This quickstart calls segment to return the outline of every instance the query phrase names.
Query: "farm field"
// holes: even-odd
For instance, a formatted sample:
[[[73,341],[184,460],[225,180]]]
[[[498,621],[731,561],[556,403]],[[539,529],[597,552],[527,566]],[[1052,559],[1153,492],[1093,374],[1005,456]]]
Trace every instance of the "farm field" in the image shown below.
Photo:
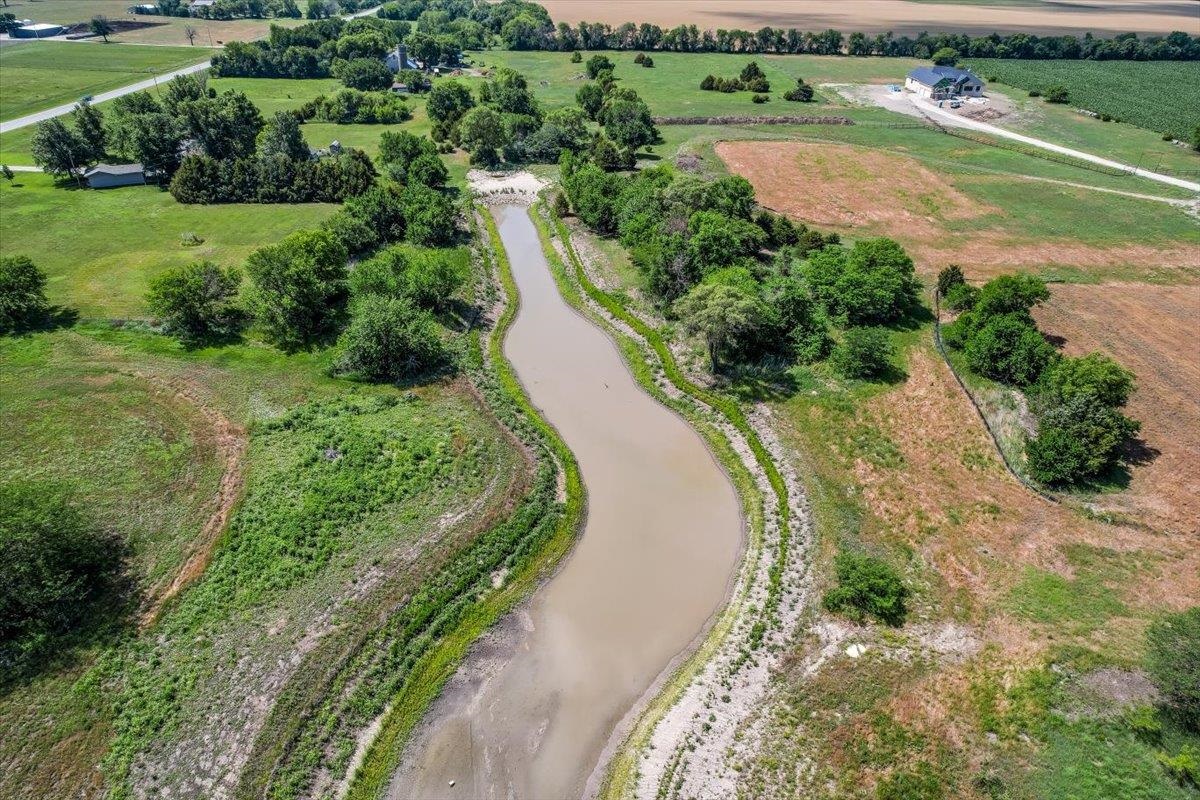
[[[13,184],[0,186],[5,232],[0,243],[0,255],[27,255],[49,274],[48,296],[52,302],[75,308],[84,317],[136,317],[145,315],[142,299],[150,278],[171,267],[206,258],[226,266],[240,265],[251,251],[265,242],[274,242],[301,228],[313,227],[336,209],[322,204],[189,206],[177,203],[171,195],[155,186],[131,187],[107,191],[90,191],[56,187],[48,175],[22,172]],[[181,236],[190,232],[205,240],[197,246],[183,246]]]
[[[33,42],[0,46],[0,70],[4,74],[0,86],[0,119],[7,120],[77,100],[82,96],[113,89],[205,60],[210,57],[211,51],[206,48],[172,47],[140,47],[119,44],[50,42]]]
[[[219,47],[228,41],[248,41],[265,36],[272,24],[290,27],[302,24],[303,20],[289,19],[259,19],[211,20],[153,15],[138,15],[129,13],[130,3],[123,0],[9,0],[6,10],[16,15],[18,19],[29,18],[35,21],[68,25],[88,22],[93,16],[103,15],[115,22],[131,21],[145,24],[145,27],[110,34],[109,41],[134,44],[190,46],[183,29],[189,25],[196,29],[195,49],[199,50],[203,47]]]
[[[576,0],[547,0],[543,4],[556,22],[605,22],[615,26],[628,22],[648,22],[667,27],[692,23],[700,28],[755,29],[767,26],[816,31],[832,28],[845,32],[860,31],[914,35],[932,29],[981,35],[996,31],[1044,34],[1122,33],[1131,32],[1164,34],[1174,30],[1194,30],[1196,8],[1185,0],[1143,0],[1133,3],[1122,0],[1072,0],[1051,3],[1044,0],[919,0],[870,0],[833,4],[816,0],[760,0],[751,5],[739,0],[700,0],[684,3],[673,0],[623,0],[598,4],[581,3]]]
[[[940,165],[923,164],[906,155],[837,144],[790,142],[727,141],[716,144],[715,151],[731,171],[749,178],[763,204],[797,219],[853,237],[884,234],[903,243],[923,270],[930,274],[951,262],[969,264],[981,277],[1015,269],[1050,272],[1065,266],[1092,280],[1107,274],[1136,274],[1147,267],[1161,279],[1180,279],[1200,272],[1200,229],[1184,211],[1165,204],[1045,182],[1026,181],[1003,175],[972,173]],[[1106,216],[1115,206],[1123,210],[1116,218]],[[922,131],[923,136],[946,138]]]
[[[1189,141],[1198,122],[1195,109],[1200,108],[1200,62],[1152,62],[1067,60],[967,59],[962,64],[986,79],[996,78],[999,83],[1025,90],[1042,90],[1055,83],[1069,88],[1069,108],[1084,108],[1161,134],[1168,133],[1178,139]]]
[[[1200,350],[1195,341],[1200,326],[1200,285],[1150,286],[1141,284],[1117,283],[1086,286],[1063,284],[1052,286],[1052,300],[1035,311],[1040,326],[1052,337],[1062,340],[1063,352],[1076,356],[1100,349],[1134,372],[1138,387],[1130,403],[1130,415],[1144,423],[1139,437],[1145,444],[1147,462],[1134,468],[1128,489],[1097,496],[1093,501],[1098,506],[1147,523],[1172,534],[1195,540],[1200,536],[1200,402],[1194,390],[1200,383]]]

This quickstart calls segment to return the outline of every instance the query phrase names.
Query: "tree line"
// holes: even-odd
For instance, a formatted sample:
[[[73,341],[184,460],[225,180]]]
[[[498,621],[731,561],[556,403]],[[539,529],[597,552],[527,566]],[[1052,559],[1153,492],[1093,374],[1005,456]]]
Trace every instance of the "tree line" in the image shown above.
[[[1037,434],[1026,441],[1025,452],[1029,471],[1038,481],[1051,486],[1071,486],[1099,479],[1121,464],[1129,440],[1140,430],[1140,424],[1121,413],[1135,387],[1134,374],[1099,352],[1077,358],[1062,355],[1037,328],[1031,310],[1051,297],[1043,280],[1027,275],[1000,276],[979,287],[966,283],[960,267],[949,267],[940,274],[937,291],[950,309],[960,312],[957,318],[942,330],[946,345],[961,352],[969,368],[977,374],[1024,391],[1037,424]]]

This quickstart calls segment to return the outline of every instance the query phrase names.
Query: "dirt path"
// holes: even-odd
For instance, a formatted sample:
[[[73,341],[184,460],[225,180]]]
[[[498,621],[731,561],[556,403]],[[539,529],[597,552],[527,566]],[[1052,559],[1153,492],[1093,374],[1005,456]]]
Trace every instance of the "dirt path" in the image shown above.
[[[140,616],[139,627],[144,630],[155,622],[165,604],[204,572],[211,558],[213,550],[244,485],[243,461],[247,444],[247,433],[243,427],[235,424],[224,415],[201,400],[193,386],[180,379],[172,379],[137,371],[128,371],[128,375],[147,382],[178,399],[191,405],[206,422],[223,465],[223,471],[217,493],[212,502],[215,507],[205,522],[192,546],[192,551],[169,584],[162,588],[156,587],[150,592],[148,609]]]

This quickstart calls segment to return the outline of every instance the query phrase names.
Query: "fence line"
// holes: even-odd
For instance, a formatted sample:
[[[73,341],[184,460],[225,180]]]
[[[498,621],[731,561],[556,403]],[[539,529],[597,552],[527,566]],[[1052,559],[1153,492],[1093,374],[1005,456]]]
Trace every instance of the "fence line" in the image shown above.
[[[842,116],[801,116],[779,115],[735,115],[731,116],[661,116],[651,117],[655,125],[742,125],[746,124],[769,125],[834,125],[847,126],[856,124],[852,119]]]
[[[999,435],[976,400],[974,395],[963,380],[948,355],[943,342],[941,332],[940,296],[935,288],[934,293],[935,309],[934,336],[936,348],[984,425],[995,448],[1008,472],[1027,489],[1045,500],[1057,504],[1061,504],[1061,500],[1030,481],[1017,471],[1003,448]]]

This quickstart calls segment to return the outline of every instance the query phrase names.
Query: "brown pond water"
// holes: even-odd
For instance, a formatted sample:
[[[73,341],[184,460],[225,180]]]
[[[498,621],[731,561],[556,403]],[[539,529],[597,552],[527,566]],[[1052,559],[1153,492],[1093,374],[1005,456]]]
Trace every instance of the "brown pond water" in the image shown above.
[[[520,294],[521,308],[503,346],[531,398],[576,454],[588,495],[587,522],[575,549],[558,573],[524,606],[479,642],[418,729],[388,792],[391,798],[523,798],[529,800],[564,800],[581,797],[615,727],[664,670],[701,633],[725,597],[742,543],[739,503],[731,483],[692,427],[653,399],[634,381],[612,342],[600,329],[574,311],[558,293],[526,208],[505,205],[494,211]]]

